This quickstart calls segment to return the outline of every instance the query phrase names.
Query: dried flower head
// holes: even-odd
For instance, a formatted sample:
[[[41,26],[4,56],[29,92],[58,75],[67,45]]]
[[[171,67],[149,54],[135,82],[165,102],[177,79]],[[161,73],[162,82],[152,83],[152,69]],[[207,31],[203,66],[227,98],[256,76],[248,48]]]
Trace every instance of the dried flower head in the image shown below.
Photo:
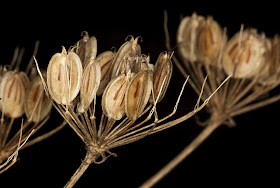
[[[54,55],[51,59],[48,66],[47,83],[42,79],[46,93],[54,102],[54,106],[86,145],[87,153],[83,162],[77,172],[70,180],[65,187],[72,187],[86,169],[92,163],[103,163],[110,155],[117,156],[109,150],[120,146],[131,143],[143,138],[148,135],[166,129],[187,119],[205,106],[208,101],[192,112],[175,121],[159,125],[158,124],[172,116],[176,111],[182,91],[179,96],[173,112],[169,115],[159,120],[156,111],[156,106],[163,98],[171,78],[173,66],[171,60],[171,54],[166,52],[161,53],[158,58],[155,66],[151,65],[149,56],[141,54],[141,48],[138,42],[139,37],[135,38],[132,35],[130,40],[125,42],[118,50],[116,54],[109,51],[104,52],[98,55],[97,58],[90,58],[84,70],[81,67],[80,57],[73,52],[74,48],[79,51],[79,45],[76,46],[67,53],[64,47],[62,52]],[[96,94],[102,94],[101,104],[102,110],[102,115],[98,124],[95,116],[96,102]],[[144,124],[154,116],[154,121],[147,125]],[[35,61],[39,72],[41,76],[37,62]],[[146,118],[141,118],[146,114]]]

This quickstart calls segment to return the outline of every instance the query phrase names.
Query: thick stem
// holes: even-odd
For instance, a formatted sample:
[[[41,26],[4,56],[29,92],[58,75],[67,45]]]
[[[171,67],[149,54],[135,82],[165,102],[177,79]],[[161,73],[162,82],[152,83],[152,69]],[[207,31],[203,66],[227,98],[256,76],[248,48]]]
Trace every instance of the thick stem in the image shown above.
[[[90,165],[91,164],[93,163],[94,159],[94,158],[93,154],[89,151],[88,150],[84,159],[79,167],[71,178],[64,187],[65,188],[72,188],[84,173]]]
[[[170,172],[187,157],[210,135],[214,130],[220,126],[222,122],[220,121],[213,121],[206,127],[205,127],[203,131],[187,146],[174,158],[166,165],[159,171],[149,179],[143,184],[139,187],[142,188],[149,188],[153,186],[163,178]]]

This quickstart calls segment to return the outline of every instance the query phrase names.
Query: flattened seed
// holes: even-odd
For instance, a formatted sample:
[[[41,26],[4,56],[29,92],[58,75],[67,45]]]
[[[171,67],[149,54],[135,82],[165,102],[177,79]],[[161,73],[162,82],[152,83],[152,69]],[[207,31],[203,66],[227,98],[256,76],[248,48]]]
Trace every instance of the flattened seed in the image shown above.
[[[124,102],[126,90],[129,83],[130,73],[126,76],[125,74],[121,74],[110,82],[107,86],[104,92],[102,99],[102,108],[105,115],[110,118],[117,120],[121,119],[124,116],[125,112],[125,107]]]
[[[100,84],[97,93],[98,96],[102,94],[105,88],[110,80],[110,76],[109,72],[112,62],[113,59],[115,55],[113,52],[109,51],[106,51],[100,54],[96,57],[96,62],[100,67],[101,71],[101,75]]]
[[[100,83],[101,73],[100,66],[93,60],[91,60],[87,66],[83,74],[81,85],[80,94],[81,102],[79,107],[78,108],[79,112],[81,112],[81,113],[89,107],[93,100],[96,96],[96,93]]]
[[[69,52],[68,55],[64,47],[62,53],[58,53],[53,56],[50,61],[48,66],[47,73],[47,81],[48,87],[50,94],[55,101],[59,104],[69,105],[75,98],[79,92],[82,74],[82,66],[79,56],[73,52]]]
[[[52,105],[51,101],[45,94],[42,82],[40,76],[37,76],[31,83],[27,91],[25,99],[24,108],[26,116],[32,121],[35,122],[39,122],[43,120],[50,112]]]
[[[145,70],[138,73],[132,78],[131,82],[130,82],[125,95],[125,111],[128,118],[133,121],[136,120],[143,111],[145,107],[149,100],[151,93],[153,85],[153,76],[152,71]]]
[[[138,40],[138,37],[135,39],[132,37],[130,41],[125,42],[119,49],[114,59],[113,60],[110,72],[111,76],[111,79],[117,76],[122,73],[121,68],[122,67],[127,67],[123,65],[128,59],[129,58],[133,58],[141,55],[141,48],[139,44],[137,44]]]
[[[24,111],[24,101],[26,93],[26,90],[29,84],[29,80],[25,73],[23,72],[16,72],[10,71],[4,74],[0,88],[0,93],[2,110],[6,115],[13,118],[17,118],[23,115]]]
[[[162,52],[159,56],[155,65],[155,69],[153,77],[153,88],[155,99],[156,100],[160,92],[160,91],[162,87],[162,90],[158,100],[158,102],[161,101],[165,94],[170,81],[173,69],[173,66],[170,57],[167,53],[168,52]]]

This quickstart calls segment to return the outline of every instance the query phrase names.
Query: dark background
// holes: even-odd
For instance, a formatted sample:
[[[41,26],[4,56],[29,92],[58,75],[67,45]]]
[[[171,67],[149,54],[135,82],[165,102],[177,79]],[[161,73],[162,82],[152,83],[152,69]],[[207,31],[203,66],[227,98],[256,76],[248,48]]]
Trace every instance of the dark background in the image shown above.
[[[12,4],[2,8],[1,19],[1,63],[6,65],[10,62],[13,55],[14,48],[18,45],[26,48],[23,62],[23,66],[32,55],[35,40],[41,40],[37,60],[42,68],[46,68],[49,60],[54,53],[61,52],[61,46],[68,48],[79,40],[81,32],[85,30],[98,39],[98,54],[113,47],[119,48],[125,40],[128,35],[142,36],[143,40],[141,44],[143,54],[150,54],[151,62],[155,62],[159,53],[165,50],[165,43],[163,27],[163,10],[167,10],[169,19],[169,29],[173,47],[176,43],[175,38],[177,29],[181,16],[191,15],[194,11],[203,16],[211,15],[224,27],[228,27],[229,37],[239,30],[241,23],[245,24],[245,28],[249,26],[255,27],[261,32],[265,32],[267,36],[272,36],[280,31],[280,26],[278,22],[280,14],[276,6],[267,2],[260,4],[250,4],[245,6],[242,2],[225,1],[221,3],[187,2],[179,2],[173,1],[156,4],[140,2],[121,4],[117,2],[91,3],[81,2],[68,2],[64,4]],[[277,179],[278,174],[279,159],[276,155],[279,147],[279,102],[235,118],[237,126],[233,128],[223,126],[219,128],[194,152],[179,166],[155,187],[192,187],[202,185],[213,186],[220,185],[224,187],[231,185],[263,185],[267,188],[280,182]],[[161,168],[188,144],[203,129],[194,123],[196,121],[192,118],[172,128],[153,135],[135,143],[111,150],[118,154],[118,158],[110,157],[105,163],[98,165],[92,164],[75,187],[137,187]],[[85,154],[84,146],[81,140],[70,128],[66,127],[54,136],[31,147],[19,152],[19,161],[5,173],[0,175],[0,187],[16,187],[20,185],[26,187],[63,187],[78,167]],[[174,73],[164,100],[158,106],[158,113],[161,118],[172,111],[184,79],[174,65]],[[188,85],[185,90],[177,112],[174,118],[179,117],[192,110],[195,104],[197,97],[192,88]],[[51,119],[41,131],[41,133],[50,129],[61,123],[62,119],[54,109]],[[205,119],[208,115],[204,112],[199,112],[199,116]],[[274,93],[280,93],[279,87]]]

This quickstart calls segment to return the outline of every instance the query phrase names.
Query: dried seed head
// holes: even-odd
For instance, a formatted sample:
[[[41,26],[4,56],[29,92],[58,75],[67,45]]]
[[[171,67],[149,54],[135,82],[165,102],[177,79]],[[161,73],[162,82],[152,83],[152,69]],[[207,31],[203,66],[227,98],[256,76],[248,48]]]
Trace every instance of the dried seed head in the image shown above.
[[[265,51],[264,38],[257,34],[256,30],[252,29],[248,29],[243,32],[239,32],[229,40],[227,45],[225,51],[223,59],[223,67],[225,71],[229,75],[231,75],[236,78],[248,78],[253,76],[258,73],[258,71],[262,66],[264,62],[264,53]]]
[[[158,99],[158,103],[163,98],[168,87],[170,79],[171,79],[173,68],[170,55],[166,52],[162,52],[159,56],[156,62],[155,66],[155,70],[153,76],[153,85],[154,99],[156,100],[160,92],[160,94],[160,95]]]
[[[9,71],[5,73],[1,82],[0,89],[0,95],[1,101],[0,101],[2,108],[2,112],[9,117],[13,118],[17,118],[23,115],[24,111],[24,102],[25,100],[26,90],[29,84],[29,80],[27,76],[24,72],[13,71]]]
[[[127,116],[130,120],[134,121],[140,116],[149,100],[151,93],[153,85],[153,75],[152,71],[148,70],[143,70],[135,75],[132,79],[128,86],[125,96],[125,111]]]
[[[82,65],[79,56],[73,52],[67,53],[64,47],[63,48],[62,53],[56,53],[51,59],[48,66],[47,73],[47,83],[49,92],[52,98],[59,104],[69,105],[75,98],[79,92],[82,74]]]
[[[33,122],[39,122],[41,121],[50,113],[52,106],[51,100],[46,96],[40,76],[36,76],[30,84],[26,94],[24,105],[24,107],[25,113],[28,119]],[[44,78],[47,75],[43,74]]]
[[[116,54],[115,58],[113,60],[110,72],[111,75],[111,79],[115,77],[124,72],[127,66],[127,63],[131,64],[131,60],[132,62],[136,56],[137,57],[141,55],[141,48],[139,44],[137,44],[138,40],[139,37],[135,38],[131,37],[131,40],[126,42],[121,46]]]
[[[110,118],[117,120],[121,119],[124,116],[125,112],[125,101],[124,101],[127,88],[131,76],[130,71],[127,75],[123,74],[120,75],[113,79],[107,86],[103,94],[102,99],[102,108],[105,115]]]
[[[197,29],[197,58],[198,60],[207,64],[215,64],[222,49],[221,49],[225,41],[223,38],[222,30],[218,23],[214,21],[212,17],[208,17],[206,20],[202,20],[199,25]]]
[[[105,88],[109,82],[110,80],[110,76],[109,72],[112,62],[113,59],[115,55],[113,52],[109,51],[106,51],[100,54],[96,57],[96,63],[100,66],[101,72],[101,76],[100,85],[98,89],[97,94],[98,96],[102,94]]]
[[[197,29],[200,24],[204,19],[205,18],[201,16],[197,16],[196,13],[192,13],[194,14],[190,17],[188,16],[183,19],[180,23],[178,30],[177,37],[177,43],[180,45],[178,46],[181,56],[185,59],[192,62],[197,60],[196,52]]]
[[[84,72],[83,73],[81,84],[80,93],[80,103],[78,106],[78,110],[81,114],[82,113],[89,107],[93,100],[96,96],[96,93],[100,83],[101,76],[101,72],[99,64],[97,64],[92,58],[91,60],[88,64]]]
[[[81,61],[83,65],[83,67],[86,67],[87,64],[90,59],[95,59],[97,52],[97,41],[95,37],[94,36],[90,37],[89,38],[88,32],[84,31],[83,33],[82,31],[82,36],[84,33],[83,39],[79,40],[77,44],[78,48],[77,47],[76,52],[80,58]]]

